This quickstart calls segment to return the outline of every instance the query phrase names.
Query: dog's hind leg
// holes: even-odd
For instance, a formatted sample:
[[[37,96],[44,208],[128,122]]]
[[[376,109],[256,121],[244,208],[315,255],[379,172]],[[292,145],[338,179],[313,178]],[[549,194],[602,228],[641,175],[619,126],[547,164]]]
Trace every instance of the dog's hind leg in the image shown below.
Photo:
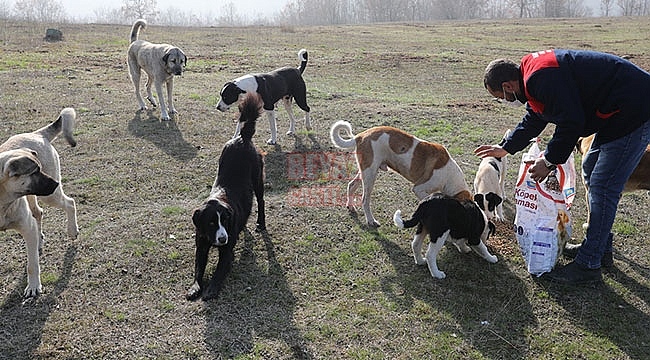
[[[307,103],[306,98],[306,87],[303,83],[299,84],[297,89],[294,92],[294,99],[297,106],[305,112],[305,127],[308,131],[312,129],[310,121],[310,108]]]
[[[426,259],[429,270],[431,274],[434,278],[443,279],[446,277],[446,274],[438,269],[437,264],[437,256],[440,251],[444,245],[446,241],[449,236],[449,229],[439,237],[434,243],[432,238],[430,243],[429,243],[426,255]]]
[[[422,225],[418,225],[418,230],[415,235],[411,244],[412,249],[415,262],[418,265],[425,265],[427,261],[423,256],[422,249],[423,241],[429,233],[422,231],[421,226]]]
[[[67,220],[67,233],[70,239],[76,239],[79,233],[77,221],[76,206],[74,199],[64,194],[64,193],[60,185],[53,194],[40,198],[45,204],[62,209],[66,212]]]
[[[371,210],[371,194],[374,184],[378,170],[378,169],[373,167],[369,167],[362,172],[365,174],[359,174],[363,180],[362,181],[363,186],[362,203],[363,210],[365,215],[368,226],[373,227],[379,227],[380,224],[374,217]]]
[[[362,183],[361,173],[359,171],[354,178],[348,183],[347,190],[347,195],[346,206],[350,212],[354,212],[355,210],[354,201],[355,203],[354,195],[358,189],[360,184]]]
[[[265,212],[264,189],[264,167],[262,157],[260,154],[258,160],[261,166],[257,168],[253,175],[254,192],[256,197],[257,205],[257,212],[256,231],[262,231],[266,230],[265,219]]]
[[[282,99],[283,103],[284,106],[289,118],[289,129],[286,134],[289,135],[295,135],[295,118],[292,109],[292,101],[291,97],[286,97]]]
[[[152,75],[147,73],[148,77],[147,76],[146,87],[147,99],[153,107],[157,107],[157,103],[153,97],[152,90],[152,86],[154,79]]]
[[[141,71],[137,61],[133,61],[129,59],[129,67],[131,79],[134,86],[135,95],[137,100],[140,107],[139,110],[146,110],[147,108],[140,92]]]

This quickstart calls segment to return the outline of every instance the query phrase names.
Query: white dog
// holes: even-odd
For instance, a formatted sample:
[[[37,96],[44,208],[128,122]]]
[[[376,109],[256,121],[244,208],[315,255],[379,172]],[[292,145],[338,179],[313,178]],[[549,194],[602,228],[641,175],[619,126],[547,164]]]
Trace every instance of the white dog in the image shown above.
[[[411,245],[416,264],[421,265],[427,264],[431,275],[435,278],[442,279],[446,277],[445,273],[439,270],[437,263],[437,255],[447,241],[452,242],[460,252],[467,253],[473,250],[490,263],[494,263],[498,261],[497,257],[489,253],[484,243],[495,230],[494,224],[488,221],[482,210],[471,200],[460,200],[441,194],[432,194],[421,202],[410,220],[402,221],[400,209],[396,211],[393,218],[395,225],[399,228],[410,228],[417,225],[417,230]],[[426,255],[426,260],[422,255],[422,243],[428,233],[430,237],[430,241]]]
[[[505,178],[507,170],[507,157],[501,157],[503,158],[489,157],[482,158],[474,180],[474,199],[479,206],[486,214],[489,220],[505,221],[503,210],[503,203],[505,200]],[[510,135],[509,128],[504,135],[504,139]]]
[[[44,239],[41,226],[43,211],[38,204],[36,196],[44,203],[65,210],[67,217],[67,233],[72,240],[78,236],[78,229],[75,203],[73,199],[65,195],[60,184],[60,163],[58,153],[51,143],[61,132],[69,144],[74,147],[76,142],[72,134],[75,124],[76,113],[71,107],[62,110],[57,120],[37,131],[12,136],[0,146],[0,167],[3,171],[0,177],[0,230],[15,229],[22,235],[26,242],[28,262],[27,268],[28,284],[24,292],[25,297],[35,296],[42,292],[40,277],[39,254],[42,250]]]
[[[170,120],[169,114],[176,114],[177,112],[173,103],[173,79],[175,75],[181,75],[187,62],[187,58],[183,52],[177,47],[166,44],[155,44],[142,40],[138,40],[139,33],[141,29],[145,28],[146,24],[146,20],[140,19],[134,23],[131,31],[130,40],[130,45],[128,49],[128,63],[129,73],[135,89],[135,94],[141,110],[146,110],[147,108],[140,93],[140,88],[141,68],[145,71],[148,77],[146,82],[147,100],[155,107],[157,106],[151,91],[152,82],[156,89],[161,110],[161,120]],[[169,107],[169,112],[167,109],[162,89],[162,83],[166,84]]]

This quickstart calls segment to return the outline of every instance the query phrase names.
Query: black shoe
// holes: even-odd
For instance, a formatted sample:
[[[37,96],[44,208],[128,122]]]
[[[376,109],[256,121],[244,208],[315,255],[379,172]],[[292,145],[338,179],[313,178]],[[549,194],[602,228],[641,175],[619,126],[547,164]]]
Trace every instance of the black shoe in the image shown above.
[[[571,259],[575,258],[582,244],[575,244],[567,243],[564,248],[562,254],[566,257]],[[601,259],[601,267],[608,268],[613,268],[613,252],[605,252]]]
[[[557,268],[548,273],[542,274],[541,279],[547,280],[551,282],[567,285],[594,285],[602,282],[602,278],[601,269],[588,269],[574,262],[572,262],[561,268]]]

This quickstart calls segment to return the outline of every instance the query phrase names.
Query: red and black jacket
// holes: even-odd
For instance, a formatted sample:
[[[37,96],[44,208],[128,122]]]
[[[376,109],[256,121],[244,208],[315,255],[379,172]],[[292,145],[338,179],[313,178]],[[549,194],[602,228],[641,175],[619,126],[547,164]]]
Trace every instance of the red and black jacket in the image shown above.
[[[523,57],[520,64],[527,101],[527,113],[503,145],[504,149],[512,154],[524,149],[531,139],[539,135],[549,122],[556,125],[553,136],[548,144],[545,157],[552,163],[559,164],[567,160],[579,137],[597,133],[596,142],[603,143],[614,140],[628,134],[650,119],[650,74],[627,60],[609,54],[591,51],[567,50],[556,49],[533,53]]]

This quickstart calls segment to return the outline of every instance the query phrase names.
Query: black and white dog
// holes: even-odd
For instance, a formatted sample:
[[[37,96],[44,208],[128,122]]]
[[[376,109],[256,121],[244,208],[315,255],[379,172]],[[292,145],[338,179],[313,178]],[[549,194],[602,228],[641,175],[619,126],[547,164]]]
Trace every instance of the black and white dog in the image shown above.
[[[484,157],[480,163],[474,181],[474,199],[479,206],[485,213],[489,220],[505,221],[503,210],[503,203],[505,200],[505,179],[507,168],[507,157],[498,158],[494,157]],[[509,135],[511,131],[508,129],[505,133],[502,142],[502,144]]]
[[[311,130],[310,117],[310,108],[307,104],[306,97],[306,86],[302,75],[306,67],[309,55],[305,49],[301,49],[298,54],[301,61],[299,68],[287,67],[280,68],[268,73],[254,74],[245,75],[226,83],[220,93],[221,98],[217,106],[218,110],[225,111],[247,93],[256,93],[260,95],[263,101],[263,107],[266,112],[270,124],[271,138],[266,142],[271,145],[277,144],[277,134],[275,104],[282,99],[290,120],[290,125],[287,135],[295,135],[295,119],[291,107],[292,97],[296,103],[305,113],[305,126],[307,130]],[[239,135],[241,122],[239,122],[234,136]]]
[[[442,279],[446,277],[445,273],[439,270],[436,261],[438,253],[447,241],[452,242],[460,252],[467,253],[473,250],[490,263],[497,263],[497,257],[489,253],[484,243],[495,230],[495,225],[487,220],[486,216],[473,200],[459,200],[439,193],[435,193],[422,200],[418,206],[412,218],[406,221],[402,221],[400,209],[396,211],[393,217],[395,225],[399,228],[411,228],[417,225],[416,233],[411,244],[416,264],[421,265],[428,264],[429,271],[434,278]],[[422,255],[422,243],[428,233],[431,239],[426,253],[426,260]]]
[[[227,142],[220,156],[218,173],[210,194],[205,203],[194,211],[192,219],[196,229],[195,241],[196,246],[194,282],[186,294],[187,300],[194,300],[201,296],[205,300],[216,298],[219,294],[226,276],[231,270],[234,258],[234,248],[241,232],[244,228],[251,213],[254,192],[257,202],[257,223],[256,230],[261,231],[265,230],[265,218],[263,192],[264,171],[263,156],[250,140],[255,132],[256,119],[260,116],[262,103],[257,94],[251,94],[245,98],[239,106],[241,114],[239,120],[242,124],[241,135]],[[219,248],[219,260],[213,276],[206,289],[203,283],[203,278],[211,246]]]

